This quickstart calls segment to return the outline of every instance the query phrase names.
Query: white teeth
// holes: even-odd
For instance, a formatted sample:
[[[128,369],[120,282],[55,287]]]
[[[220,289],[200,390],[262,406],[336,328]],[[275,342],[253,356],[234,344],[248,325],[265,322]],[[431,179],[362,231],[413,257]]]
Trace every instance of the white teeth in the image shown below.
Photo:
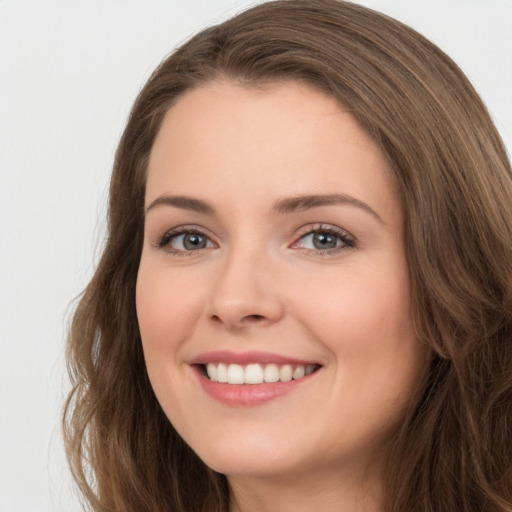
[[[293,379],[296,380],[301,378],[305,376],[305,367],[303,366],[297,366],[293,371]]]
[[[227,382],[230,384],[244,384],[244,368],[237,364],[229,364],[227,372]]]
[[[217,367],[216,365],[212,363],[208,363],[206,367],[207,374],[210,380],[217,382],[218,380],[217,371]]]
[[[217,368],[217,381],[222,383],[226,383],[227,381],[227,366],[223,363],[219,363],[218,367]]]
[[[292,380],[293,374],[293,369],[291,365],[283,365],[279,371],[280,379],[283,382],[288,382]]]
[[[278,382],[279,380],[279,370],[276,364],[268,364],[264,369],[264,381],[267,383],[271,383]]]
[[[279,367],[277,364],[272,364],[262,365],[254,363],[244,366],[236,364],[214,363],[208,363],[206,366],[206,372],[210,380],[214,382],[233,384],[256,384],[282,382],[288,382],[292,380],[297,380],[313,373],[319,366],[312,364],[306,365],[297,365],[285,364]]]
[[[258,384],[263,383],[264,379],[262,366],[258,364],[249,364],[245,369],[245,384]]]

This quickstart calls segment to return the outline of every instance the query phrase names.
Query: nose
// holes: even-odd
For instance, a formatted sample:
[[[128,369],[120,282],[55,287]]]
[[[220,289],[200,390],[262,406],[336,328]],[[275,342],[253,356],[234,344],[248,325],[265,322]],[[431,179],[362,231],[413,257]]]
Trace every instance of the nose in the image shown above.
[[[238,253],[232,251],[220,265],[219,271],[216,279],[213,283],[207,309],[207,313],[210,320],[223,326],[230,330],[239,330],[248,328],[252,326],[264,326],[273,324],[282,318],[284,310],[282,299],[275,286],[277,275],[271,264],[260,255],[253,255],[245,251]]]

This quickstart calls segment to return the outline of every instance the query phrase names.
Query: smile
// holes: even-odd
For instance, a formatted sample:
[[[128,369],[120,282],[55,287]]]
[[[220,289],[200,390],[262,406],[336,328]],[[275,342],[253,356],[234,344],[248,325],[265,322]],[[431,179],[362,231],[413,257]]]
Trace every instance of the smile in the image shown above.
[[[301,379],[313,373],[320,367],[314,364],[298,365],[285,364],[279,365],[274,363],[266,364],[252,363],[244,366],[239,364],[231,364],[220,362],[218,363],[209,363],[205,366],[206,372],[206,376],[213,382],[225,383],[235,385],[240,385],[244,384],[253,385],[267,383],[288,382]]]
[[[228,406],[243,407],[260,405],[298,390],[308,383],[315,381],[323,365],[316,362],[266,352],[252,351],[241,353],[235,353],[231,351],[220,350],[200,354],[188,362],[195,374],[201,387],[211,398]]]

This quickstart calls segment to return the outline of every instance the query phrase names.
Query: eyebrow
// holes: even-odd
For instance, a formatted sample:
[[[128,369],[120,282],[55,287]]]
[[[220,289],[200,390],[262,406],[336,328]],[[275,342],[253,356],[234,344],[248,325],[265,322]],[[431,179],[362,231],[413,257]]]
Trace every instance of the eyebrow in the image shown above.
[[[384,225],[386,224],[379,214],[370,206],[366,203],[358,199],[348,195],[333,193],[335,194],[311,195],[301,195],[277,200],[273,205],[272,210],[276,213],[292,213],[298,211],[302,211],[317,207],[335,205],[350,205],[362,209],[373,216],[380,223]]]
[[[150,204],[145,210],[145,214],[159,206],[165,205],[209,215],[213,215],[216,213],[214,208],[208,203],[204,201],[187,196],[170,196],[164,195],[157,198],[153,201]]]
[[[320,195],[301,195],[279,199],[273,203],[271,211],[276,214],[287,214],[300,211],[304,211],[318,207],[334,205],[350,205],[361,209],[372,215],[380,224],[387,225],[377,212],[366,203],[351,196],[340,194],[322,194]],[[145,214],[158,207],[164,205],[174,207],[208,215],[216,215],[216,210],[212,205],[205,201],[187,196],[172,196],[164,195],[155,199],[145,210]]]

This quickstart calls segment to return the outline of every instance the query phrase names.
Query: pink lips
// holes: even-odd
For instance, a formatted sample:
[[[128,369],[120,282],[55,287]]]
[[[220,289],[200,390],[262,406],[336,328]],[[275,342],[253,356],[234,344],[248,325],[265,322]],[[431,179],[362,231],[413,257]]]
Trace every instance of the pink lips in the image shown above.
[[[232,406],[253,406],[265,403],[289,393],[309,381],[313,374],[300,379],[287,382],[281,382],[258,384],[230,384],[213,382],[204,375],[203,367],[208,363],[220,363],[246,365],[252,363],[258,363],[262,365],[273,363],[280,365],[288,364],[295,365],[315,364],[310,361],[301,360],[264,352],[252,352],[236,353],[228,351],[213,351],[201,354],[191,360],[189,364],[193,366],[196,375],[204,391],[210,396],[221,403]]]
[[[223,362],[229,364],[237,364],[244,365],[252,363],[267,364],[273,363],[276,364],[292,364],[299,365],[314,364],[314,362],[301,360],[287,357],[271,353],[255,351],[251,351],[242,353],[236,353],[229,351],[213,351],[204,353],[192,359],[189,364],[200,364],[205,365],[208,363],[216,363]]]

